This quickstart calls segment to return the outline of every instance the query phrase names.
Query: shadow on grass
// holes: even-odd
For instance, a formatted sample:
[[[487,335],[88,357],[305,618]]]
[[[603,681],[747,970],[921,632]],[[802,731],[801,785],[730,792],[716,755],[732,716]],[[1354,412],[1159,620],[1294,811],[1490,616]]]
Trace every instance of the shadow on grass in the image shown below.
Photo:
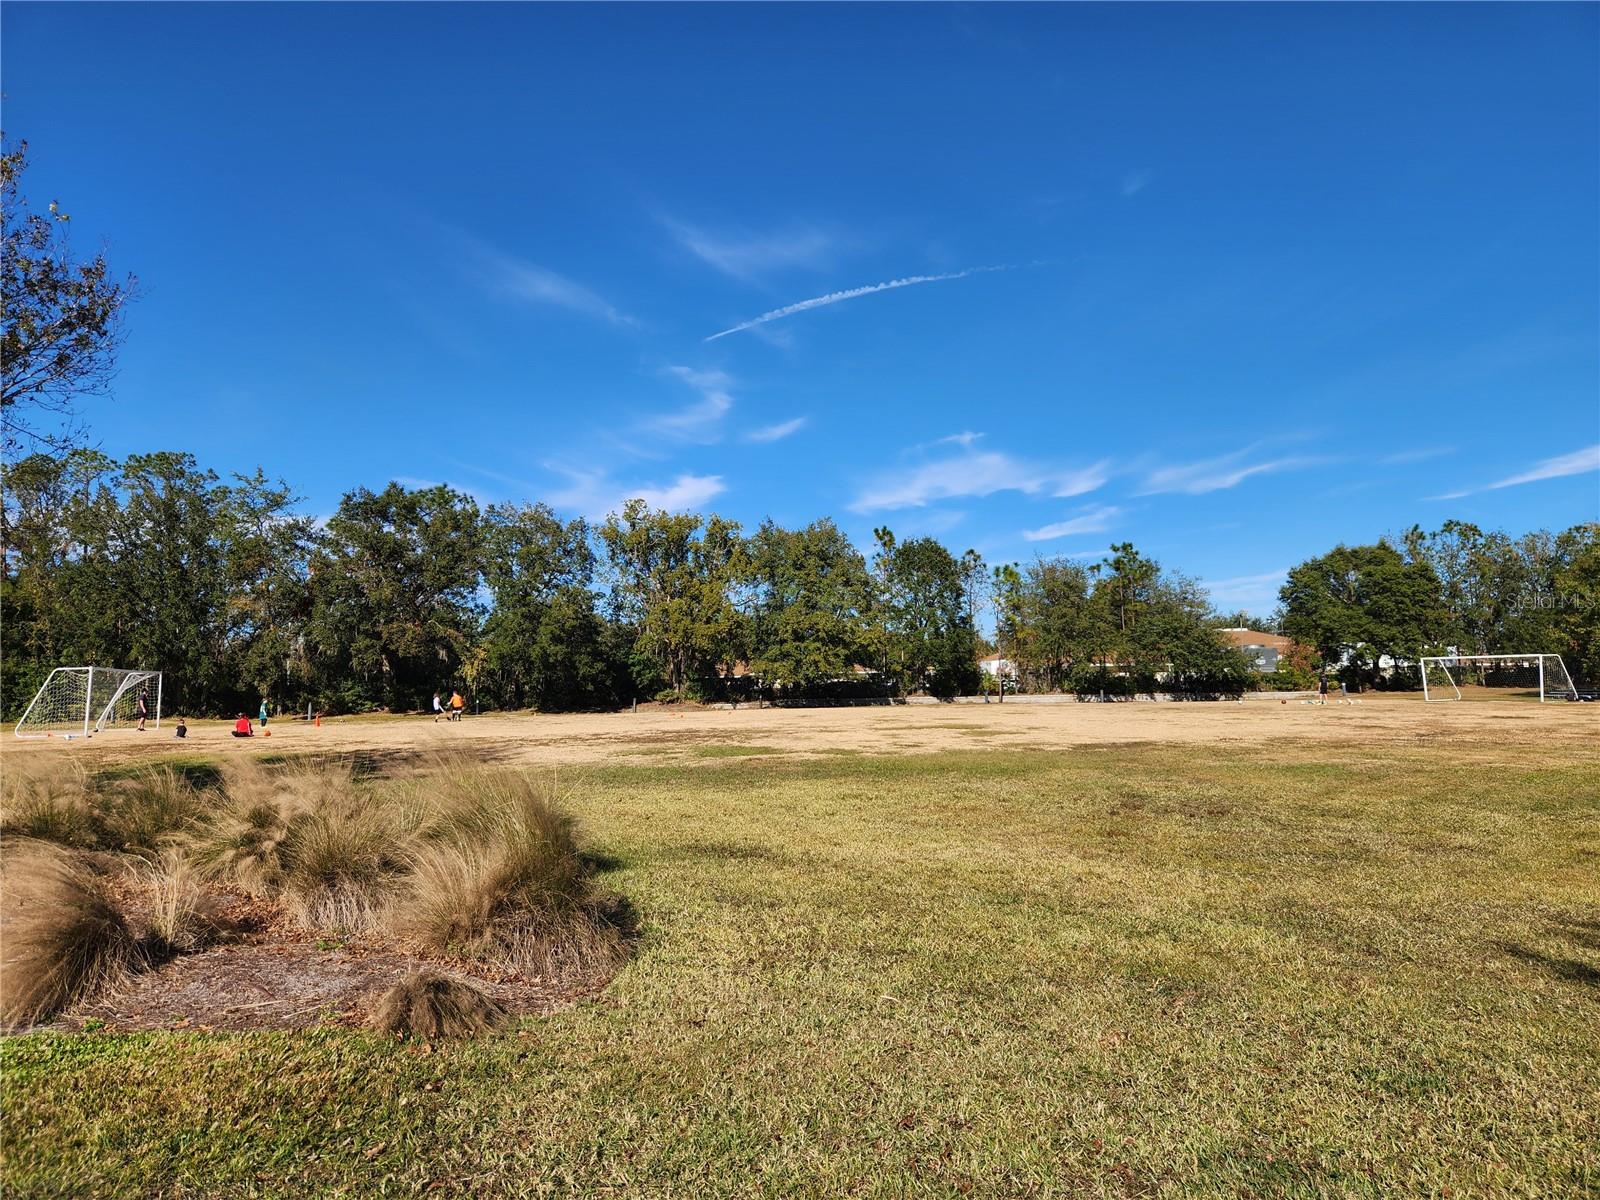
[[[1546,971],[1564,980],[1600,990],[1600,968],[1579,959],[1561,957],[1544,953],[1522,945],[1507,942],[1501,943],[1499,948],[1507,955]]]
[[[159,763],[133,762],[110,766],[96,773],[94,777],[97,782],[107,783],[136,778],[169,769],[195,789],[205,789],[220,783],[221,769],[215,760],[204,758],[178,758],[162,759]]]

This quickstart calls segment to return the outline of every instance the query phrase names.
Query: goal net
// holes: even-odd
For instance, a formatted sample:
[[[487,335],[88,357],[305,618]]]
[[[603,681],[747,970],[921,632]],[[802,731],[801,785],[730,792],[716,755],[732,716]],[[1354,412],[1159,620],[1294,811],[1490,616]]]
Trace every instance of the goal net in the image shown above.
[[[1425,657],[1421,659],[1421,673],[1425,699],[1429,701],[1459,700],[1474,693],[1504,695],[1519,693],[1544,701],[1576,698],[1577,692],[1561,656],[1554,654],[1487,654]]]
[[[58,736],[65,737],[88,737],[112,728],[136,726],[142,714],[156,729],[160,726],[162,672],[94,667],[58,667],[51,672],[20,719],[14,731],[18,738]]]

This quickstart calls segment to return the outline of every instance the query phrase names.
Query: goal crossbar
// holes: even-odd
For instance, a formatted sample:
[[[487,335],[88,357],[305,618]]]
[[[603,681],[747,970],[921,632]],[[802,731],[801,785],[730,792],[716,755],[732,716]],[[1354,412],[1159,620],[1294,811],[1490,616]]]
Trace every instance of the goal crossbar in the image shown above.
[[[1420,661],[1422,682],[1425,700],[1432,702],[1462,699],[1458,675],[1461,668],[1479,664],[1487,665],[1504,664],[1537,667],[1539,696],[1541,703],[1553,697],[1565,699],[1579,694],[1560,654],[1533,653],[1514,654],[1459,654],[1422,657]],[[1451,694],[1446,694],[1445,688],[1437,686],[1430,688],[1430,664],[1437,669]]]
[[[136,720],[141,715],[154,721],[154,728],[160,729],[163,678],[160,671],[71,666],[54,668],[34,696],[13,731],[17,738],[43,738],[57,735],[88,738],[114,724]]]

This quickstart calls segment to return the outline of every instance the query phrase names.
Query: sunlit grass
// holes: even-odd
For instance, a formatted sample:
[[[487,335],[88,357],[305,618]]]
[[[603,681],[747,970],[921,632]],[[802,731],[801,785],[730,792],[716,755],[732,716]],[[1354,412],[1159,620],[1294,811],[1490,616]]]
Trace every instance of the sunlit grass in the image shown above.
[[[1560,1196],[1600,1187],[1600,755],[1482,748],[1465,764],[1451,751],[1277,746],[1248,752],[1145,746],[891,758],[762,759],[598,771],[571,788],[583,839],[608,865],[600,883],[628,897],[644,920],[641,950],[602,997],[505,1036],[421,1053],[362,1034],[31,1036],[3,1046],[7,1191],[139,1194],[406,1194],[439,1180],[447,1194],[953,1195]]]

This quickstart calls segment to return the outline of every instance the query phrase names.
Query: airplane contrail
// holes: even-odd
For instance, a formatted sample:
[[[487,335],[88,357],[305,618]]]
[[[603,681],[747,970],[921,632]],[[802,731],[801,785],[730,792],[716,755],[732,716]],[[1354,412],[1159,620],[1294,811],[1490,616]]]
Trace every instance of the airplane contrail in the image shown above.
[[[709,342],[805,311],[873,293],[925,283],[961,279],[975,274],[1011,270],[1009,265],[997,265],[971,268],[957,272],[929,275],[917,275],[875,284],[846,289],[781,307],[702,339]]]

